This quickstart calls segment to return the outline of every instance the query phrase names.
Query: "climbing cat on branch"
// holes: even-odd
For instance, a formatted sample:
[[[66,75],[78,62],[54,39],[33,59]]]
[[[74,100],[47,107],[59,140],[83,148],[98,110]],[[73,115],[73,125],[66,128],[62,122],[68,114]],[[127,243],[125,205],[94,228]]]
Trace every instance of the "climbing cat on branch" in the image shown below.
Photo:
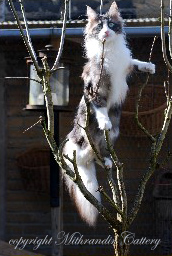
[[[126,97],[128,89],[127,78],[131,73],[135,66],[141,71],[155,74],[155,64],[144,62],[132,58],[131,52],[127,46],[123,29],[123,20],[119,12],[116,2],[113,2],[108,12],[104,15],[98,15],[92,8],[87,7],[88,22],[85,29],[85,50],[88,61],[84,67],[82,76],[84,83],[84,95],[81,100],[78,109],[74,122],[73,130],[67,136],[68,140],[64,147],[63,154],[68,155],[71,159],[73,156],[73,151],[76,150],[76,160],[79,173],[87,189],[100,201],[100,194],[97,190],[99,185],[97,181],[95,165],[96,157],[87,137],[86,131],[82,128],[86,125],[87,108],[85,100],[90,103],[89,127],[88,126],[89,133],[96,148],[104,159],[105,164],[108,168],[112,168],[112,162],[106,144],[103,130],[109,130],[110,137],[113,145],[119,134],[119,127],[122,105]],[[90,226],[95,225],[98,214],[97,209],[84,197],[75,183],[64,173],[64,179],[70,194],[74,200],[81,216]],[[72,164],[66,159],[66,163],[72,168]]]

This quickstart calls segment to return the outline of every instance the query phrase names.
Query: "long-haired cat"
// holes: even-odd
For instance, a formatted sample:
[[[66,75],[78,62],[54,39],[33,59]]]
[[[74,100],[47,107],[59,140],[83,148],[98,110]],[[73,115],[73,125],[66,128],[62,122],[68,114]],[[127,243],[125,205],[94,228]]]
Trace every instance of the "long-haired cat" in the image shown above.
[[[87,7],[88,22],[85,29],[85,49],[88,60],[83,70],[82,77],[84,81],[84,95],[86,100],[90,102],[91,106],[91,112],[89,120],[89,132],[96,147],[104,159],[106,164],[110,169],[112,166],[112,162],[110,159],[104,137],[103,130],[108,128],[113,145],[119,134],[119,127],[121,111],[121,107],[126,97],[128,87],[126,79],[135,65],[140,70],[146,72],[155,73],[155,65],[151,63],[142,62],[132,58],[130,50],[126,47],[125,35],[123,31],[123,22],[115,2],[113,2],[108,12],[104,15],[98,15],[92,8]],[[83,127],[85,126],[86,118],[86,106],[84,98],[82,96],[74,122],[73,130],[67,135],[68,141],[64,148],[64,153],[73,159],[73,151],[76,150],[78,170],[83,181],[87,189],[100,201],[100,194],[97,190],[98,184],[96,176],[95,161],[95,155],[89,143]],[[97,209],[84,197],[75,183],[64,173],[64,179],[70,194],[73,198],[80,214],[82,218],[91,226],[95,225],[98,214]],[[104,60],[102,73],[100,81],[102,50],[102,41],[105,40],[104,51]],[[67,163],[72,168],[71,162],[67,161]]]

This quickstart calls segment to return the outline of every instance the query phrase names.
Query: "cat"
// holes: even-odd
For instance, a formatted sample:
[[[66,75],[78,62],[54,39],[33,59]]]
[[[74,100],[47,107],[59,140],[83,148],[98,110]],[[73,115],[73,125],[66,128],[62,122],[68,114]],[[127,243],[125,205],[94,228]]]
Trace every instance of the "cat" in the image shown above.
[[[96,175],[95,162],[96,158],[92,149],[89,143],[83,127],[85,126],[86,118],[86,108],[85,99],[90,102],[89,132],[94,144],[104,159],[105,164],[108,168],[112,168],[112,162],[109,155],[104,137],[104,129],[109,130],[110,137],[113,145],[119,134],[119,125],[122,105],[126,97],[128,86],[126,80],[128,76],[132,71],[135,65],[141,71],[155,74],[155,65],[151,63],[143,62],[132,58],[131,53],[127,46],[123,29],[123,20],[119,12],[116,2],[113,2],[108,12],[104,15],[97,14],[91,7],[87,6],[88,22],[85,29],[85,50],[88,61],[84,67],[82,75],[84,83],[84,95],[80,102],[74,122],[74,126],[72,130],[67,136],[68,140],[63,149],[63,153],[73,159],[73,151],[76,150],[76,159],[79,173],[86,187],[94,196],[99,201],[101,201],[100,194],[97,190],[98,186]],[[75,183],[64,173],[64,179],[70,194],[73,198],[75,202],[82,219],[92,226],[96,224],[98,213],[97,209],[84,197]],[[101,65],[102,59],[103,40],[105,40],[104,47],[104,57],[103,70]],[[72,168],[71,163],[66,159],[67,164]]]

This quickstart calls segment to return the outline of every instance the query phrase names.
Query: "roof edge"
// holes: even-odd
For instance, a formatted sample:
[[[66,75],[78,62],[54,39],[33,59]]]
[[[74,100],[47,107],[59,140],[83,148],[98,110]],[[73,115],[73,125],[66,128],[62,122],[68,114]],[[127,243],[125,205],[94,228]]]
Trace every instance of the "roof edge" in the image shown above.
[[[124,19],[124,22],[125,26],[135,27],[142,26],[160,26],[160,19],[158,18],[140,18],[138,19]],[[28,21],[29,28],[49,28],[54,27],[58,28],[62,27],[62,20],[50,21],[46,20],[42,21],[43,20],[36,21],[32,20],[34,21]],[[67,28],[82,27],[84,27],[87,21],[87,20],[83,19],[85,20],[75,20],[67,21]],[[5,22],[0,22],[0,29],[16,29],[17,27],[17,25],[16,21],[3,21]],[[165,25],[168,25],[168,20],[169,19],[165,18]],[[23,23],[25,22],[21,21],[22,24],[25,24]]]

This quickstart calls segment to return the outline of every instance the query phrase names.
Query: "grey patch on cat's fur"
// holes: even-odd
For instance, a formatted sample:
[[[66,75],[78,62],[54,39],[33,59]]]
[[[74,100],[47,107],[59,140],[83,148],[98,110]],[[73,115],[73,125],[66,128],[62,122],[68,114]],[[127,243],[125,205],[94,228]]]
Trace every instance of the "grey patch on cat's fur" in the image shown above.
[[[98,150],[102,155],[104,157],[109,155],[106,148],[107,146],[104,137],[104,132],[98,128],[98,123],[95,114],[94,108],[99,108],[106,107],[110,92],[111,86],[110,75],[104,67],[103,69],[100,81],[101,64],[93,57],[86,64],[83,69],[82,77],[84,81],[84,91],[85,99],[89,101],[91,109],[90,113],[89,122],[89,132],[94,143]],[[79,105],[78,111],[74,121],[74,128],[68,136],[75,143],[80,146],[81,149],[85,149],[89,143],[87,137],[82,128],[85,127],[86,119],[86,106],[83,97]],[[109,18],[108,14],[103,16],[95,15],[94,18],[90,19],[86,27],[86,31],[85,40],[89,38],[98,38],[99,30],[95,28],[99,22],[103,22],[109,19],[115,21],[119,26],[121,28],[120,33],[122,32],[122,21],[118,13],[115,12],[115,16],[113,13],[115,7],[114,5],[109,12],[111,16]],[[119,127],[121,112],[121,106],[113,105],[109,110],[108,114],[110,119],[112,123],[112,134],[114,131],[114,135],[119,129]],[[112,144],[116,139],[115,135],[112,139]]]
[[[109,93],[110,85],[110,75],[108,74],[107,73],[105,69],[103,69],[101,77],[101,80],[100,77],[100,73],[101,69],[100,65],[98,65],[94,59],[91,59],[85,66],[82,75],[83,80],[84,78],[84,84],[85,84],[84,88],[84,92],[87,99],[93,104],[97,107],[103,107],[107,105],[107,101]],[[97,91],[98,89],[98,93],[96,93]],[[99,87],[99,89],[96,88]]]

